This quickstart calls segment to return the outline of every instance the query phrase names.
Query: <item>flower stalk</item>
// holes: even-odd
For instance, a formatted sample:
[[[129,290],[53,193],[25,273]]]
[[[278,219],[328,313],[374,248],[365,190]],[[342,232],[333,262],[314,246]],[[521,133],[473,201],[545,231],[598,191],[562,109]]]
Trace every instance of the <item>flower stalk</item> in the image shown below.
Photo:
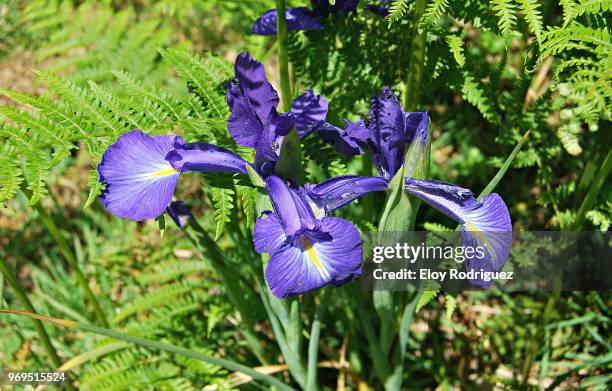
[[[289,74],[288,53],[287,32],[286,9],[286,4],[285,0],[276,0],[277,18],[277,25],[278,55],[280,79],[281,99],[284,111],[291,111],[291,86]]]
[[[50,215],[44,207],[39,202],[32,206],[38,213],[43,224],[53,239],[75,275],[84,292],[86,298],[93,310],[94,316],[98,324],[109,328],[109,324],[99,303],[95,295],[89,286],[87,279],[78,264],[76,257],[74,253],[64,238],[61,234],[59,229]],[[27,198],[31,198],[28,189],[22,189]]]
[[[3,256],[0,260],[0,271],[10,286],[15,296],[22,306],[30,313],[36,313],[36,312],[24,289],[19,282]],[[44,326],[40,320],[32,318],[33,325],[45,350],[46,350],[54,366],[58,368],[62,366],[62,362],[56,351]],[[73,389],[71,384],[67,383],[67,389]]]

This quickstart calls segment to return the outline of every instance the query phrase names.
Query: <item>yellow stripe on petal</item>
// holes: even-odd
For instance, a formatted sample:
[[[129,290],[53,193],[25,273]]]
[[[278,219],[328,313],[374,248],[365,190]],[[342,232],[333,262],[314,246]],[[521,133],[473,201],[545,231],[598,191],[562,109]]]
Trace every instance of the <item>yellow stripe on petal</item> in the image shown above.
[[[311,244],[306,238],[302,237],[302,241],[307,251],[307,252],[315,265],[319,271],[321,274],[324,270],[323,266],[317,256]]]
[[[465,223],[466,227],[476,235],[483,243],[489,252],[492,256],[496,256],[491,245],[482,232],[478,230],[475,226],[469,223]]]
[[[157,177],[169,175],[179,172],[179,170],[177,169],[172,168],[172,169],[163,170],[154,172],[149,175],[156,177]]]

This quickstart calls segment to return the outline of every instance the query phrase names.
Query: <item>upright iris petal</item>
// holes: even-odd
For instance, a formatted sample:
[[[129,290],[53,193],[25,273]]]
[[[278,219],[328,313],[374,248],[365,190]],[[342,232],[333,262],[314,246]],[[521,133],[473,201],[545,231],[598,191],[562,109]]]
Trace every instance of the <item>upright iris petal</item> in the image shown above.
[[[279,101],[278,95],[266,78],[264,66],[260,62],[253,59],[249,53],[242,53],[236,58],[235,69],[235,78],[228,83],[227,99],[231,112],[227,127],[230,134],[237,144],[256,149],[255,168],[264,176],[271,174],[278,157],[283,138],[294,126],[295,122],[292,113],[278,113],[277,108]]]
[[[266,214],[257,220],[254,232],[254,242],[256,251],[270,253],[270,259],[265,272],[266,279],[272,292],[276,297],[283,298],[301,294],[321,287],[329,283],[339,285],[350,281],[361,273],[361,238],[357,229],[349,222],[340,218],[324,217],[317,219],[301,189],[291,188],[278,177],[272,176],[265,181],[275,212]]]
[[[512,234],[512,226],[507,207],[499,195],[493,193],[485,196],[482,201],[476,200],[470,190],[442,182],[419,180],[407,178],[405,182],[405,188],[407,192],[425,201],[448,216],[458,221],[462,227],[462,246],[475,248],[480,247],[484,250],[484,257],[479,258],[476,254],[470,257],[466,257],[466,270],[500,271],[509,256]],[[485,281],[481,279],[476,279],[471,282],[483,287],[491,286],[492,281]]]
[[[107,186],[99,199],[106,208],[117,216],[127,218],[138,221],[159,216],[166,208],[170,202],[180,174],[164,157],[174,148],[175,142],[181,143],[182,139],[176,135],[152,137],[139,130],[134,130],[120,136],[117,141],[106,150],[98,167],[99,180]]]
[[[316,19],[311,11],[303,7],[292,7],[286,9],[286,23],[287,31],[290,32],[300,30],[321,30],[323,27],[320,22]],[[258,18],[253,25],[251,32],[258,35],[277,35],[277,9],[267,10],[260,18]]]
[[[291,110],[295,118],[295,126],[300,138],[303,139],[317,129],[326,119],[328,108],[328,103],[326,99],[320,95],[315,96],[312,90],[308,90],[307,92],[299,96],[293,101]]]

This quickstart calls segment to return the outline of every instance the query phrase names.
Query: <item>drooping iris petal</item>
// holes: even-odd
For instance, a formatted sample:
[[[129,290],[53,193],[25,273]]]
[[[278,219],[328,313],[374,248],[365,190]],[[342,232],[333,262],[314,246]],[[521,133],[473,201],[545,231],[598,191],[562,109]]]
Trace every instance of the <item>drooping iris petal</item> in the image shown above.
[[[347,133],[346,129],[341,129],[324,121],[315,130],[326,143],[333,145],[338,152],[350,157],[357,155],[364,154],[357,142]]]
[[[168,160],[173,167],[181,172],[197,171],[202,172],[229,172],[247,175],[247,171],[246,166],[249,164],[236,154],[224,148],[218,147],[215,145],[203,142],[184,144],[175,143],[175,148],[166,155],[166,160]]]
[[[314,18],[311,11],[303,7],[292,7],[286,9],[287,32],[290,32],[300,30],[321,30],[323,27],[318,20]],[[258,35],[277,35],[277,11],[273,9],[266,12],[259,18],[253,24],[251,32]]]
[[[318,224],[310,207],[305,199],[301,197],[297,189],[292,189],[279,177],[272,175],[266,178],[265,184],[269,194],[270,199],[280,223],[282,226],[286,235],[291,236],[306,229],[312,229]]]
[[[259,218],[257,220],[255,224],[253,238],[255,249],[258,253],[266,253],[273,254],[280,248],[287,238],[282,226],[274,213],[270,212],[266,212]]]
[[[361,263],[362,259],[361,238],[357,229],[349,222],[343,219],[331,217],[323,218],[317,230],[307,230],[293,237],[287,237],[276,219],[270,216],[261,223],[256,224],[255,233],[256,248],[260,253],[262,249],[270,250],[270,260],[265,271],[266,279],[274,296],[284,298],[302,294],[319,288],[327,284],[339,285],[348,282],[361,274]],[[277,235],[274,239],[268,236]]]
[[[187,205],[182,201],[174,201],[167,207],[166,211],[171,218],[180,229],[184,228],[187,222],[191,216],[191,213]]]
[[[182,143],[182,139],[174,135],[152,137],[139,130],[133,130],[119,137],[105,152],[98,167],[99,180],[107,185],[100,198],[103,205],[111,212],[117,216],[138,221],[150,218],[154,218],[162,214],[170,202],[180,174],[164,157],[174,148],[175,142]]]
[[[399,168],[402,166],[405,153],[405,147],[409,139],[406,133],[405,117],[398,99],[388,87],[384,87],[381,96],[373,98],[371,102],[370,115],[370,140],[372,148],[372,156],[375,164],[381,175],[387,178],[393,177]]]
[[[229,131],[236,143],[248,147],[255,147],[264,129],[271,121],[273,117],[277,115],[276,111],[279,101],[278,95],[266,78],[265,70],[263,64],[253,59],[249,53],[240,53],[235,62],[235,78],[228,83],[227,98],[231,113],[227,126]]]
[[[316,185],[306,185],[305,188],[310,198],[321,208],[328,212],[332,211],[341,207],[370,192],[386,190],[389,181],[381,177],[340,176],[329,179]]]
[[[326,118],[328,109],[328,103],[326,99],[320,95],[314,95],[313,90],[308,90],[307,92],[299,96],[293,101],[291,110],[295,118],[295,127],[300,138],[303,139],[318,128],[320,124],[324,122]]]
[[[469,270],[500,271],[509,255],[512,236],[512,226],[508,210],[503,200],[495,193],[486,195],[481,202],[476,200],[471,191],[457,186],[437,181],[429,181],[406,178],[405,183],[405,188],[407,192],[425,201],[450,217],[458,221],[462,227],[462,246],[475,248],[481,247],[485,255],[478,258],[478,251],[471,257],[466,257],[466,268]],[[490,286],[492,282],[478,279],[471,282],[484,287]]]

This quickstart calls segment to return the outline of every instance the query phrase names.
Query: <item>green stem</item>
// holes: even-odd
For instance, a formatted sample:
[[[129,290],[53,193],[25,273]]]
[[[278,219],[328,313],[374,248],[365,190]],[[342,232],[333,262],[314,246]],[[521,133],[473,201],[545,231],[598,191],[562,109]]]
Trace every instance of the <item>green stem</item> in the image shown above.
[[[322,296],[315,312],[311,328],[308,350],[308,361],[307,374],[306,391],[315,391],[318,389],[317,384],[317,378],[318,370],[317,366],[318,358],[318,352],[321,324],[321,319],[328,305],[331,289],[327,288],[323,292]]]
[[[109,324],[105,316],[95,295],[89,286],[88,282],[78,264],[76,257],[68,244],[60,232],[58,227],[51,216],[38,201],[33,207],[38,213],[43,224],[53,239],[75,275],[85,294],[85,296],[92,307],[97,323],[109,328]],[[30,199],[29,191],[23,188],[24,195]]]
[[[594,205],[601,190],[612,168],[612,151],[609,150],[597,174],[592,182],[588,192],[585,197],[578,211],[575,219],[571,227],[575,231],[582,229],[585,220],[586,214]]]
[[[406,86],[406,92],[403,101],[403,107],[405,111],[416,111],[418,108],[418,103],[421,91],[421,87],[423,75],[426,45],[427,32],[424,30],[419,32],[415,26],[415,35],[412,42],[408,79]],[[427,0],[416,0],[414,19],[417,24],[425,12]]]
[[[239,286],[226,267],[224,258],[221,250],[212,238],[199,224],[195,218],[190,218],[188,223],[184,230],[186,236],[198,250],[204,259],[205,254],[211,265],[220,278],[224,287],[225,287],[230,300],[239,312],[244,323],[244,327],[239,327],[240,332],[244,335],[259,361],[263,364],[268,364],[263,346],[258,335],[252,331],[255,329],[255,322],[250,314],[252,311],[250,306],[243,296]]]
[[[60,326],[72,329],[77,329],[124,341],[147,348],[159,350],[188,357],[214,365],[222,367],[232,371],[240,372],[251,377],[256,380],[261,381],[276,387],[280,390],[289,391],[294,390],[277,379],[271,376],[264,374],[244,365],[227,360],[218,358],[184,348],[121,333],[110,329],[97,326],[43,316],[31,313],[21,311],[0,309],[0,313],[4,313],[27,316],[33,318],[48,321]]]
[[[283,110],[286,112],[290,111],[291,107],[291,87],[289,75],[288,54],[286,20],[286,5],[285,0],[276,0],[277,20],[278,59],[279,63],[281,97],[283,105]]]
[[[31,313],[36,313],[36,312],[25,291],[15,276],[3,257],[0,261],[0,271],[12,289],[15,296],[24,308]],[[48,334],[45,329],[41,321],[37,319],[32,319],[34,327],[44,347],[51,359],[55,367],[58,368],[62,366],[62,362],[58,355],[56,350],[53,345]],[[68,388],[73,389],[71,385],[68,382]]]

